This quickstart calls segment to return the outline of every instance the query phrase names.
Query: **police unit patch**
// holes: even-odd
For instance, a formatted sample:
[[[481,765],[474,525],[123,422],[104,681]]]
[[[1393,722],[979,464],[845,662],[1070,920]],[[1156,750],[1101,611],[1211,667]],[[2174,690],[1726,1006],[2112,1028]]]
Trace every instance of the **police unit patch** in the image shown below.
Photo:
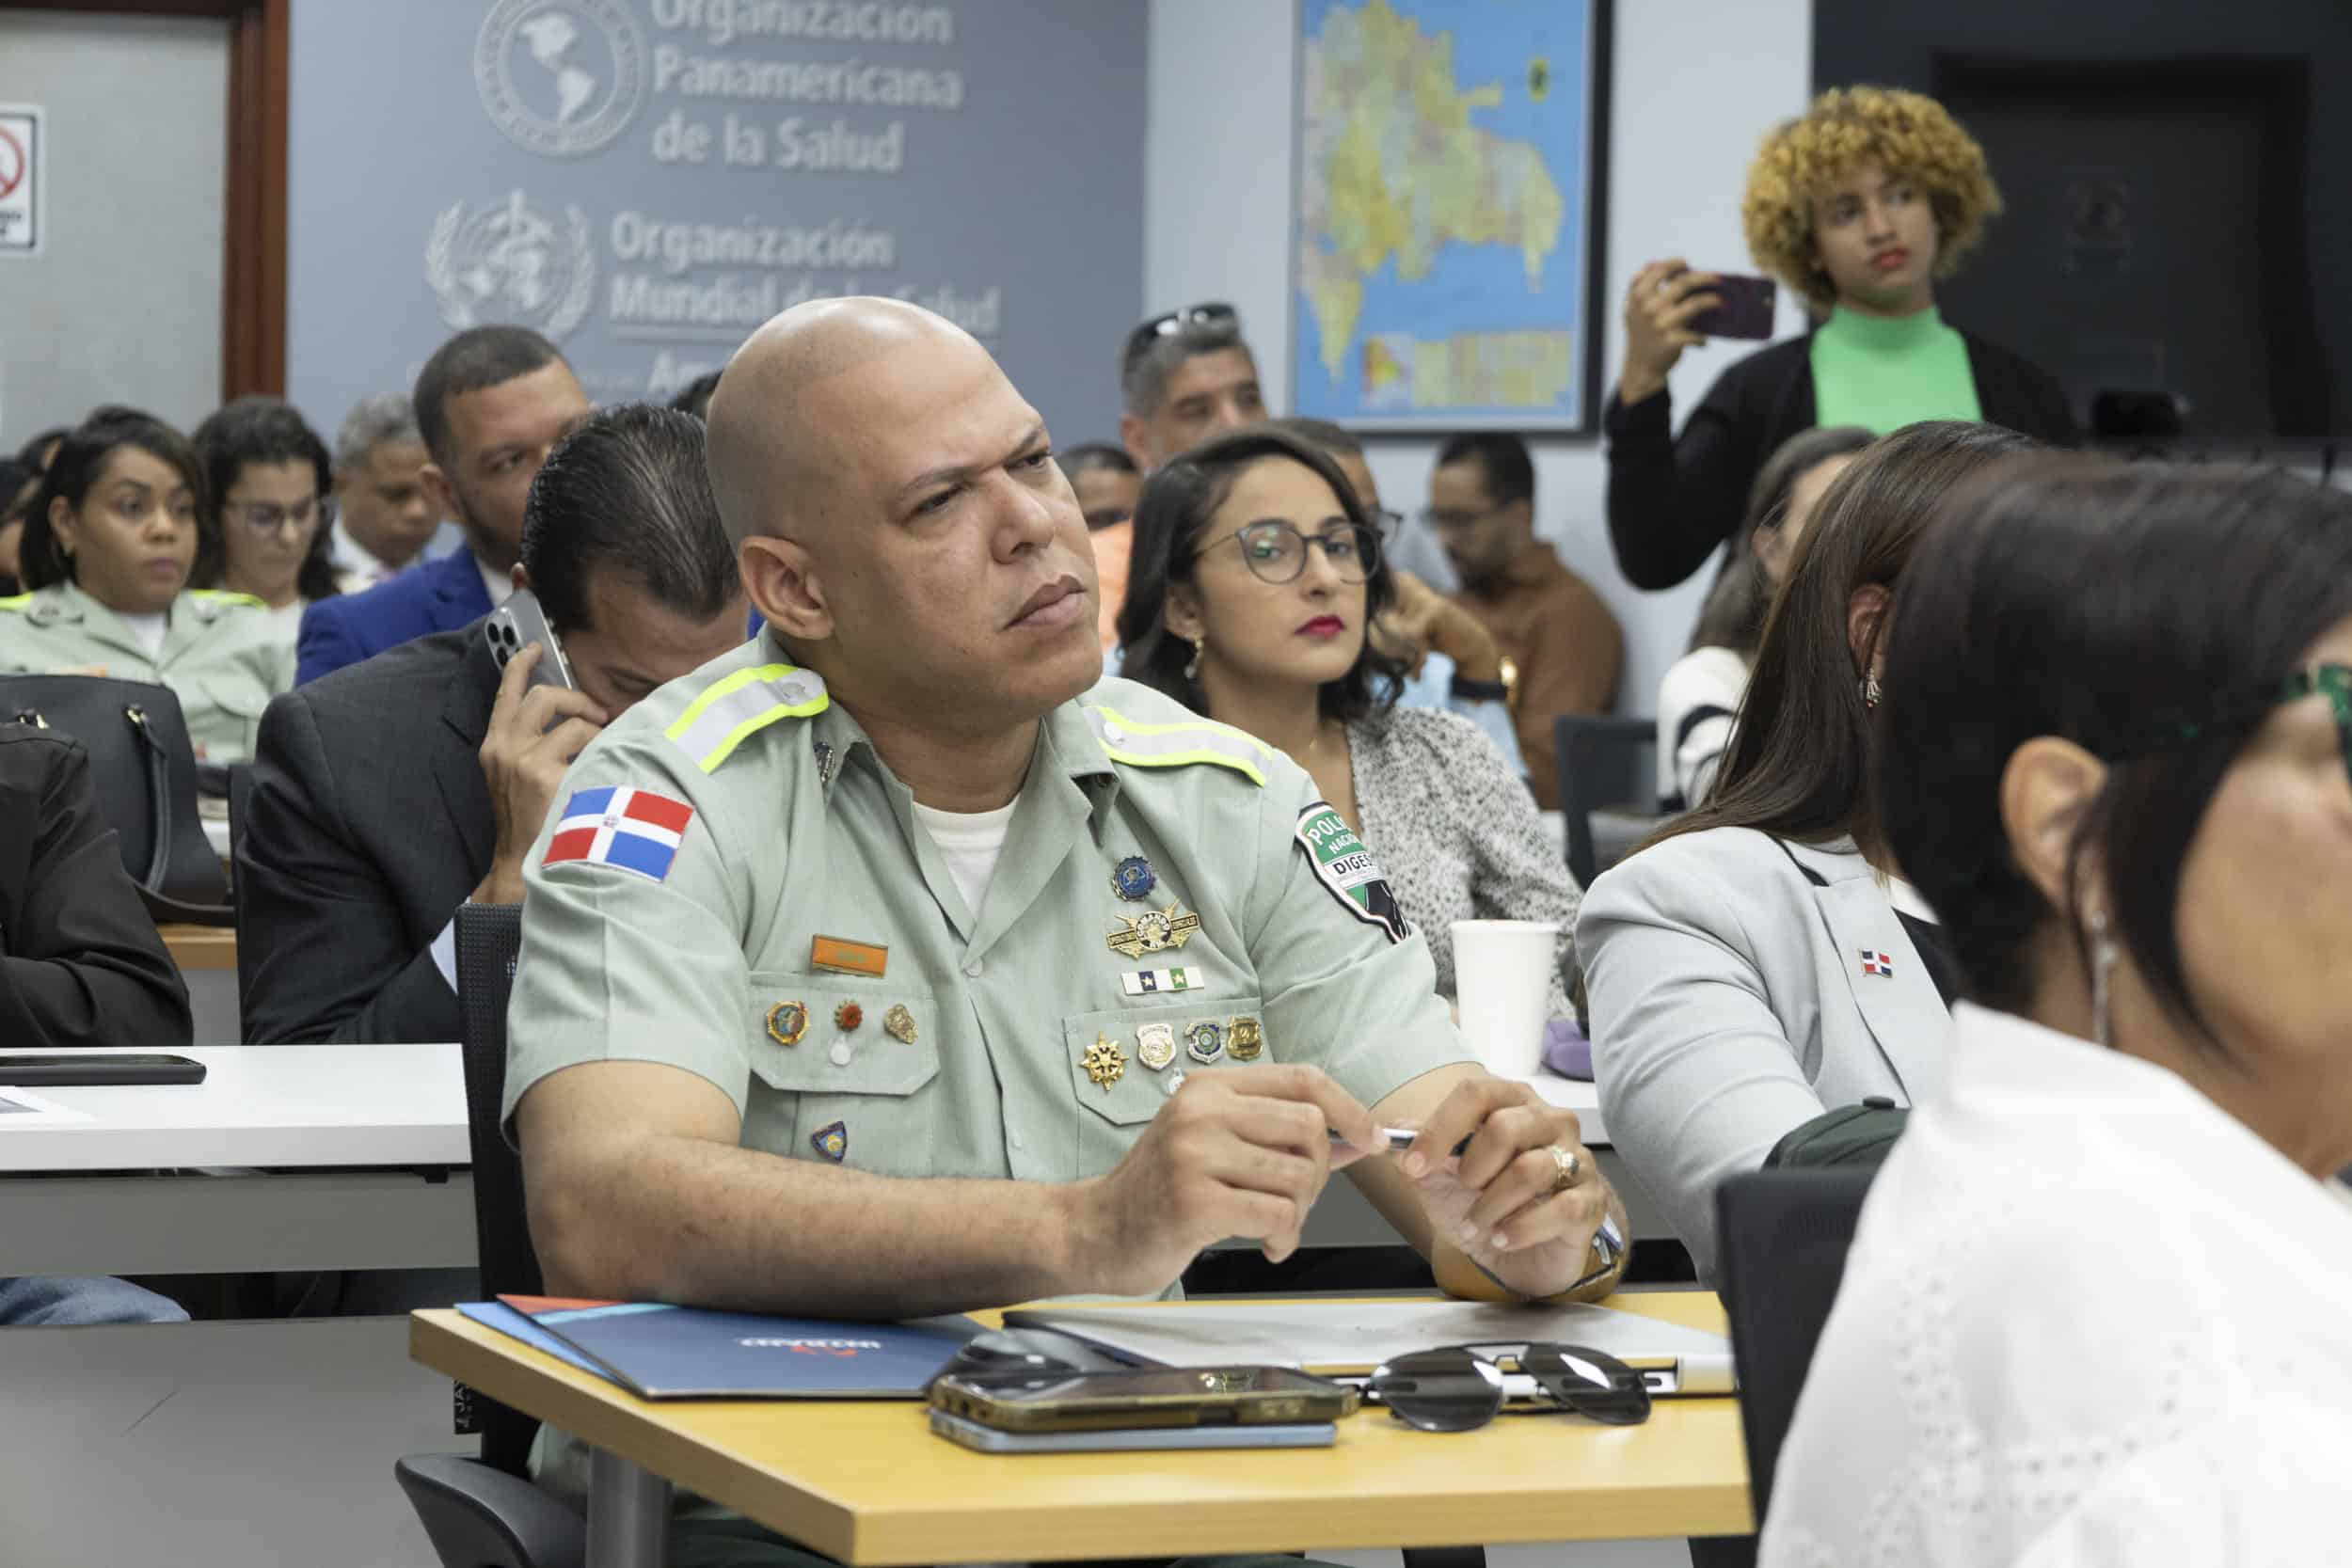
[[[1413,933],[1379,865],[1362,842],[1330,803],[1317,800],[1300,812],[1295,834],[1317,878],[1353,918],[1380,928],[1393,943]]]
[[[664,879],[694,811],[687,804],[646,790],[607,786],[576,791],[565,805],[543,857],[543,867],[572,861],[611,865],[660,881]]]

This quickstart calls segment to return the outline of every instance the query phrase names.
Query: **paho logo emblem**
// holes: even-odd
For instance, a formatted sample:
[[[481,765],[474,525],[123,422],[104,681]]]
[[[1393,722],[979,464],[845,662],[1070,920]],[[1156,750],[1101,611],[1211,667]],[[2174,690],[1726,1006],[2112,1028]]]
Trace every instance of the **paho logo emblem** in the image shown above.
[[[453,329],[464,330],[487,321],[532,325],[551,339],[562,339],[583,320],[594,295],[595,260],[588,220],[579,206],[565,206],[562,230],[516,189],[505,200],[469,211],[464,201],[453,204],[437,217],[424,254],[424,277],[438,297],[442,317]]]
[[[638,26],[619,0],[498,0],[485,19],[474,52],[474,75],[485,112],[501,132],[529,150],[548,156],[573,157],[598,151],[622,133],[638,108],[645,84],[645,50]]]

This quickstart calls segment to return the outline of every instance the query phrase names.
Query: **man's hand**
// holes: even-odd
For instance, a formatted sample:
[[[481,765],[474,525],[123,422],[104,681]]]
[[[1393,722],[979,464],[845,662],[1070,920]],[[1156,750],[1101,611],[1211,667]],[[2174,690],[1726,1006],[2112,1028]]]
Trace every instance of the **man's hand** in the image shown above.
[[[1721,280],[1716,274],[1692,272],[1678,258],[1648,263],[1638,273],[1629,290],[1624,312],[1629,337],[1625,365],[1619,381],[1619,400],[1629,407],[1665,388],[1668,374],[1685,348],[1703,344],[1704,336],[1689,328],[1692,318],[1720,303],[1720,295],[1706,291]]]
[[[1400,1159],[1420,1193],[1438,1240],[1451,1244],[1510,1290],[1530,1298],[1566,1291],[1591,1271],[1587,1251],[1607,1212],[1608,1191],[1573,1111],[1549,1105],[1531,1086],[1482,1072],[1455,1086],[1422,1126],[1418,1139]],[[1576,1177],[1564,1190],[1554,1147],[1568,1151],[1576,1161]],[[1470,1141],[1457,1160],[1450,1151],[1466,1138]]]
[[[545,651],[535,641],[512,658],[505,669],[479,755],[497,821],[493,864],[470,898],[475,903],[510,904],[523,901],[522,865],[554,802],[566,768],[609,720],[603,709],[583,694],[555,686],[530,687],[530,676]]]
[[[1452,660],[1464,679],[1493,683],[1501,678],[1500,654],[1490,633],[1473,614],[1438,593],[1411,573],[1394,572],[1396,601],[1374,626],[1375,645],[1403,661],[1417,674],[1428,651],[1439,652]]]
[[[1258,1240],[1269,1260],[1279,1261],[1295,1251],[1308,1212],[1333,1171],[1382,1146],[1371,1113],[1316,1068],[1271,1065],[1193,1072],[1119,1164],[1107,1174],[1064,1189],[1073,1204],[1073,1247],[1083,1290],[1143,1296],[1164,1291],[1207,1246],[1232,1236]],[[1329,1142],[1333,1129],[1348,1141],[1344,1148]]]

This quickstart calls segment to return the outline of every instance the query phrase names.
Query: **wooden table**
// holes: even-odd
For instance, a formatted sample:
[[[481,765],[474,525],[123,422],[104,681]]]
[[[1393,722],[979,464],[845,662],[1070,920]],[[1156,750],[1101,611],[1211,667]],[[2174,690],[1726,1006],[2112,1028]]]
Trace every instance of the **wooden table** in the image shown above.
[[[420,1361],[596,1445],[589,1564],[656,1563],[664,1481],[718,1501],[852,1566],[1131,1557],[1745,1534],[1752,1529],[1737,1402],[1727,1398],[1660,1401],[1643,1427],[1608,1429],[1569,1418],[1507,1418],[1473,1433],[1440,1435],[1409,1431],[1377,1410],[1346,1420],[1333,1449],[1007,1457],[978,1454],[929,1435],[924,1409],[914,1402],[645,1402],[449,1310],[413,1314],[410,1353]],[[1627,1292],[1610,1305],[1720,1333],[1725,1319],[1711,1293]],[[617,1509],[607,1488],[636,1493]]]
[[[242,1042],[236,938],[232,928],[172,923],[159,927],[168,952],[188,988],[198,1043],[233,1045]]]
[[[170,957],[183,973],[193,972],[235,971],[237,966],[236,934],[232,928],[167,922],[159,927]]]

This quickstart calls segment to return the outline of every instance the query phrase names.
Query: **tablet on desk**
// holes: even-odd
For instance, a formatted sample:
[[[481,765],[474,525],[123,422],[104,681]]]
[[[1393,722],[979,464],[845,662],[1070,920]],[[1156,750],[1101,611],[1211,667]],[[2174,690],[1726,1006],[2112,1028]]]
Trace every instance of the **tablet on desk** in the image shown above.
[[[202,1083],[206,1075],[205,1065],[194,1059],[174,1054],[106,1052],[0,1054],[0,1085],[22,1086],[129,1085]]]

